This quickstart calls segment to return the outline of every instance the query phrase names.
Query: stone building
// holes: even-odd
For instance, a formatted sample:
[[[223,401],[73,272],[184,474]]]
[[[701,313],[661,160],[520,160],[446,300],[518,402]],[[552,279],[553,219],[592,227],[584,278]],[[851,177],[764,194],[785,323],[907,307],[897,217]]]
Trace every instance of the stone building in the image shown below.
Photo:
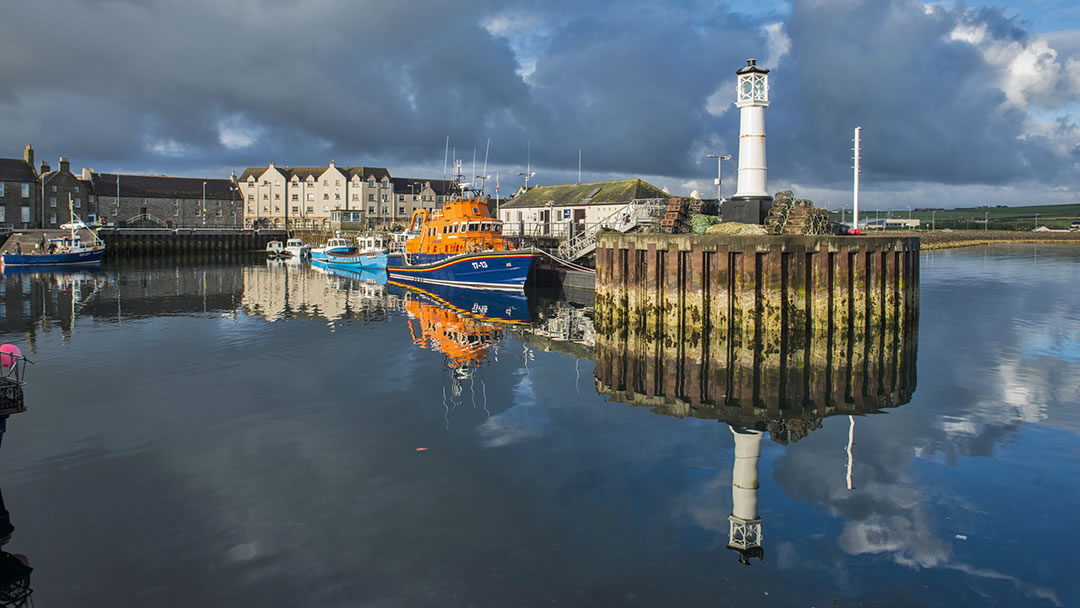
[[[40,226],[40,209],[41,197],[39,176],[34,167],[34,152],[31,146],[27,145],[22,159],[0,158],[0,227],[15,228],[31,228]]]
[[[43,189],[42,204],[43,228],[55,228],[71,222],[71,212],[88,223],[93,220],[94,211],[91,207],[92,191],[91,181],[85,176],[75,176],[70,169],[70,163],[67,157],[60,157],[57,170],[53,171],[47,164],[43,163],[40,177]]]
[[[86,168],[82,175],[92,184],[93,208],[100,223],[122,227],[206,228],[237,228],[243,225],[244,217],[239,188],[233,179],[220,179],[98,173]]]
[[[504,223],[504,233],[514,235],[565,237],[606,221],[615,213],[632,201],[653,200],[667,200],[671,195],[639,179],[604,182],[532,187],[525,191],[521,191],[512,199],[500,205],[498,216]]]

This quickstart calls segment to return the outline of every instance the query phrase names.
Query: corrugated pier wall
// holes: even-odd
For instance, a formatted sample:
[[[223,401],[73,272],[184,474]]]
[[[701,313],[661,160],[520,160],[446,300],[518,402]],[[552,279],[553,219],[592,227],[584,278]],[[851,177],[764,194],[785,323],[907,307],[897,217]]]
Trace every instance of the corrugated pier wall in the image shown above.
[[[809,237],[692,235],[602,234],[598,242],[595,317],[597,340],[595,372],[599,388],[618,400],[664,407],[667,413],[746,422],[876,409],[906,403],[914,389],[919,290],[919,240],[905,237]]]
[[[284,230],[244,230],[128,229],[103,229],[98,232],[99,237],[106,243],[106,253],[107,257],[122,256],[138,256],[150,254],[180,254],[214,252],[239,252],[265,250],[267,243],[273,240],[286,241],[286,234]]]

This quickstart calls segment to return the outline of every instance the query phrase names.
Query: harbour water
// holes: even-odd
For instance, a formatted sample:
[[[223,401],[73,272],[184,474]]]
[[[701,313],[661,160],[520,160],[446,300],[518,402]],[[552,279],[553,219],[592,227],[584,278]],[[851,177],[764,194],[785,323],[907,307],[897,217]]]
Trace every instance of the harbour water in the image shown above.
[[[1070,606],[1080,604],[1080,587],[1069,558],[1080,536],[1072,521],[1080,503],[1080,308],[1080,247],[1016,245],[923,253],[917,332],[892,359],[890,384],[836,376],[853,388],[819,409],[761,395],[814,396],[813,390],[750,391],[754,399],[691,405],[677,398],[630,399],[611,370],[654,365],[594,331],[588,300],[409,291],[376,275],[331,276],[308,267],[258,261],[109,263],[98,273],[0,275],[0,341],[18,343],[30,359],[25,412],[9,418],[0,449],[0,504],[14,528],[2,551],[27,557],[36,606]],[[754,551],[733,544],[733,515],[752,497],[759,528]],[[760,437],[755,490],[745,480],[744,439]],[[831,373],[809,355],[805,379]]]

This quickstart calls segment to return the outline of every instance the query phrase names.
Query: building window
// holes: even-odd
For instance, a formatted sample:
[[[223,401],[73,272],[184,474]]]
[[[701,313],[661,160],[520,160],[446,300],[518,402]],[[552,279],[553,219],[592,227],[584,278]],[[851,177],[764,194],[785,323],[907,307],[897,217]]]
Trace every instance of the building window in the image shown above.
[[[81,199],[79,198],[74,198],[73,202],[73,206],[76,208],[81,208]]]
[[[382,212],[384,215],[388,213],[388,208],[387,206],[383,206],[382,208]]]
[[[178,208],[174,208],[173,214],[175,218],[175,216],[179,216],[179,210]]]
[[[56,197],[50,197],[50,207],[54,207],[53,208],[57,207],[57,201]]]
[[[340,180],[335,180],[335,186],[340,186]]]
[[[388,195],[384,194],[383,194],[381,198],[382,202],[387,202],[388,200]]]
[[[30,223],[30,207],[26,206],[21,207],[21,221],[24,223]]]
[[[404,200],[404,196],[403,194],[399,194],[398,196],[398,200],[399,202],[403,202]]]
[[[329,195],[328,193],[324,193],[323,200],[329,200]]]
[[[328,186],[328,179],[323,179],[323,186]]]
[[[405,207],[401,206],[399,206],[399,210],[398,213],[400,214],[404,214],[405,210]]]
[[[307,206],[306,209],[307,213],[311,214],[312,213],[314,212],[314,207],[312,206]]]
[[[247,198],[248,201],[253,201],[255,197],[254,196],[253,194],[249,194]]]
[[[219,210],[216,210],[216,215],[217,217],[221,217],[222,216],[222,212],[221,209],[217,209]]]
[[[51,189],[53,192],[57,192],[57,185],[53,185],[52,184]]]
[[[88,197],[88,202],[92,204],[93,203],[95,202],[96,198],[94,194],[89,194]]]
[[[6,220],[6,207],[1,205],[0,206],[0,222],[5,222]]]
[[[335,194],[335,200],[340,200],[341,198],[341,194],[337,192]]]
[[[298,201],[298,197],[299,198],[297,193],[292,193],[291,196],[291,200],[294,201]]]
[[[254,214],[254,209],[252,206],[248,206],[247,211],[248,214]]]
[[[368,200],[369,202],[373,202],[375,200],[374,195],[375,194],[369,194],[368,196]]]
[[[4,196],[4,190],[5,184],[2,182],[0,182],[0,197]]]
[[[307,196],[307,200],[310,201],[314,201],[315,199],[315,194],[313,193],[308,193]]]
[[[74,186],[74,192],[78,193],[79,191],[79,186],[75,185],[77,186]]]
[[[372,188],[376,187],[375,186],[375,181],[374,179],[370,179],[368,183],[368,186]]]
[[[274,195],[274,199],[276,200],[280,200],[280,193],[275,193]]]
[[[357,201],[359,200],[359,196],[357,193],[353,193],[352,198],[353,201]],[[1,195],[3,193],[1,192],[0,192]]]
[[[21,190],[22,190],[21,194],[23,198],[29,198],[30,196],[30,185],[28,184],[22,184],[22,186]]]
[[[268,200],[268,194],[264,193],[263,196],[263,200]]]
[[[375,207],[373,206],[369,206],[368,209],[368,213],[370,214],[374,214],[375,212]]]
[[[292,206],[292,213],[294,214],[298,214],[299,212],[299,207],[297,206]]]
[[[50,216],[49,223],[54,224],[58,223],[57,222],[57,217],[55,213],[51,213]]]

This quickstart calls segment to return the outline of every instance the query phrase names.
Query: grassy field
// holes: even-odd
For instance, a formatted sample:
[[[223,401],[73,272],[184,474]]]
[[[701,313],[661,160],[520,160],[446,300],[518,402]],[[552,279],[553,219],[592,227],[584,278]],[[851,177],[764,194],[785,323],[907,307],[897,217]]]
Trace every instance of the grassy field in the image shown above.
[[[924,211],[910,211],[910,218],[921,220],[923,229],[930,229],[933,225],[939,230],[946,228],[954,230],[994,230],[1031,231],[1036,225],[1036,217],[1039,225],[1051,228],[1069,228],[1073,221],[1080,221],[1080,204],[1014,207],[960,208],[934,212]],[[909,212],[906,207],[900,210],[882,210],[860,211],[860,218],[909,218]],[[835,212],[829,214],[831,219],[841,220],[841,213]],[[849,208],[843,217],[847,222],[851,223],[851,213]]]

